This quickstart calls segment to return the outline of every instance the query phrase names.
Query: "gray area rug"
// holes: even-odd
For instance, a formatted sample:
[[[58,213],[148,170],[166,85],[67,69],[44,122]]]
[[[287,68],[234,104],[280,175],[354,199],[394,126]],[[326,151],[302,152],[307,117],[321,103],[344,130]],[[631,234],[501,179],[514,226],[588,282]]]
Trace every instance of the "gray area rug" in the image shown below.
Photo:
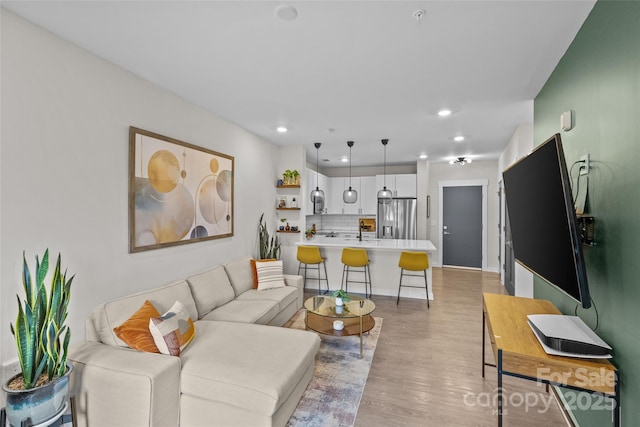
[[[363,359],[360,358],[359,336],[345,337],[335,337],[318,334],[323,341],[316,356],[316,366],[314,376],[303,395],[287,426],[292,427],[344,427],[353,426],[364,389],[379,336],[382,324],[382,318],[374,317],[376,325],[369,333],[364,335],[363,344]],[[304,322],[305,310],[301,309],[283,326],[298,329],[305,329]]]

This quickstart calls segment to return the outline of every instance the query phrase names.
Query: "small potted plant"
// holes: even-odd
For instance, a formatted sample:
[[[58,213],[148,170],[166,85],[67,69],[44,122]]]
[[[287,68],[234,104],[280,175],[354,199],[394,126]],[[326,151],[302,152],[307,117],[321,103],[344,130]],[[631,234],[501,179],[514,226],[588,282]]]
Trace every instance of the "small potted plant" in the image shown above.
[[[21,373],[11,378],[2,386],[7,396],[6,411],[10,424],[16,426],[21,425],[22,421],[30,418],[32,424],[40,424],[53,418],[62,410],[68,397],[69,375],[74,367],[67,360],[70,331],[65,324],[70,296],[70,289],[74,276],[67,279],[66,271],[62,271],[60,254],[58,256],[48,293],[44,282],[49,268],[49,254],[47,248],[40,262],[37,256],[33,278],[23,252],[23,268],[22,279],[25,296],[24,303],[18,298],[18,313],[15,324],[11,324],[11,332],[15,339]]]
[[[348,294],[343,290],[339,289],[333,292],[333,297],[335,298],[337,307],[338,306],[342,306],[345,302],[349,302],[350,298]]]
[[[292,177],[293,179],[292,171],[288,169],[283,173],[283,180],[285,185],[288,185],[292,184]]]
[[[291,174],[292,184],[296,185],[300,185],[300,176],[299,172],[295,169],[291,171]]]

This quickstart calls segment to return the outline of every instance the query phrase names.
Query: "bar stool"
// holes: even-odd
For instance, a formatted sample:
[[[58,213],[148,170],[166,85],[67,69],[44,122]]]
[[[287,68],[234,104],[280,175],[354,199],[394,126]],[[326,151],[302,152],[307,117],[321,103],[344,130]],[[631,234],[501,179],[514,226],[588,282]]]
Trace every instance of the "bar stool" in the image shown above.
[[[429,261],[427,253],[421,252],[415,252],[403,251],[401,253],[398,266],[401,268],[401,272],[398,292],[397,303],[398,305],[399,301],[401,287],[409,287],[420,288],[423,286],[409,285],[402,285],[402,280],[403,276],[411,276],[422,277],[422,275],[405,273],[405,270],[412,271],[423,271],[428,309],[429,305],[428,284],[426,271],[429,267]]]
[[[344,282],[344,288],[345,292],[348,292],[348,282],[359,283],[365,283],[365,298],[371,298],[372,290],[368,256],[365,249],[347,248],[343,248],[341,260],[344,265],[343,268],[343,273],[341,283],[341,290]],[[364,273],[364,281],[359,281],[349,280],[349,271],[354,271],[360,273]],[[346,281],[345,278],[345,272],[346,274]]]
[[[321,294],[321,280],[325,280],[327,287],[325,293],[329,292],[329,288],[328,279],[325,261],[322,257],[318,246],[304,246],[300,245],[297,250],[297,260],[299,261],[298,276],[303,263],[304,265],[304,285],[306,288],[307,273],[307,269],[317,270],[317,278],[309,278],[312,280],[318,280],[318,294]],[[325,279],[321,278],[320,269],[320,264],[323,265],[325,273]],[[310,265],[315,267],[307,267]]]

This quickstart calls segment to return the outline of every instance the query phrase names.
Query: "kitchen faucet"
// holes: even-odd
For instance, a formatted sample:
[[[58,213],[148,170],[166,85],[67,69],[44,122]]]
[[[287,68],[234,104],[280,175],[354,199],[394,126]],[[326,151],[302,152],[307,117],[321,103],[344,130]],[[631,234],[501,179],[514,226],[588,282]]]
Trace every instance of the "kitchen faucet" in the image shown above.
[[[360,220],[359,223],[359,229],[358,240],[361,241],[362,241],[362,232],[365,227],[364,221],[362,220]]]

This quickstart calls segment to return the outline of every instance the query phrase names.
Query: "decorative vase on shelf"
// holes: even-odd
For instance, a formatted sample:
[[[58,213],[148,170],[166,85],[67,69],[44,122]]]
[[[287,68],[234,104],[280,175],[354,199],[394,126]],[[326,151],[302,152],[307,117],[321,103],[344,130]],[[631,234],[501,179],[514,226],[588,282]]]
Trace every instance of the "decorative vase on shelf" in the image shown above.
[[[285,227],[285,231],[290,231],[291,229],[291,228],[288,222],[287,222]]]

